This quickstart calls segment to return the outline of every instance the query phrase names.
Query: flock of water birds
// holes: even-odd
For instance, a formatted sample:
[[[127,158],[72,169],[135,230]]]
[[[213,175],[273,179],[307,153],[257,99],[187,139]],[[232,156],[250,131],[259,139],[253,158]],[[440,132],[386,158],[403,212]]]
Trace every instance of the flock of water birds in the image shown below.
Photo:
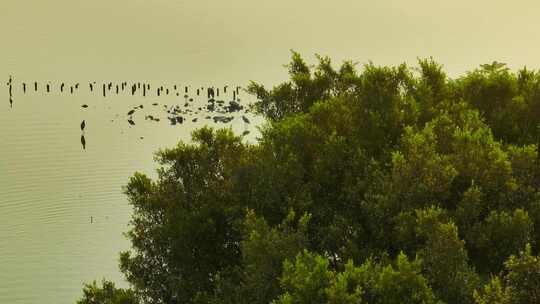
[[[100,95],[104,98],[110,95],[130,94],[134,96],[151,97],[156,98],[164,96],[173,96],[176,100],[171,104],[152,102],[152,108],[161,110],[165,115],[167,120],[172,127],[189,121],[196,123],[199,118],[225,124],[232,122],[236,118],[241,118],[246,127],[251,122],[245,114],[249,112],[248,108],[241,104],[240,94],[241,86],[230,87],[226,85],[221,87],[192,87],[188,85],[181,86],[176,84],[154,86],[147,82],[140,82],[130,83],[126,82],[116,83],[111,82],[105,83],[89,82],[87,87],[90,93],[101,91]],[[37,93],[40,89],[47,93],[51,93],[55,88],[50,82],[42,84],[36,81],[29,83],[21,82],[23,95],[32,90]],[[80,83],[68,84],[61,82],[56,88],[60,93],[75,94],[83,88]],[[125,114],[125,120],[131,126],[136,124],[134,114],[143,111],[144,105],[140,104],[129,109]],[[14,84],[13,77],[9,76],[7,84],[9,92],[10,109],[14,106],[13,91]],[[80,124],[81,134],[81,144],[84,151],[86,148],[85,129],[88,121],[83,120]],[[144,115],[146,121],[158,122],[162,119],[159,115]],[[194,101],[206,96],[206,105]],[[247,129],[242,133],[243,137],[251,132]],[[82,104],[82,110],[89,108],[88,104]]]

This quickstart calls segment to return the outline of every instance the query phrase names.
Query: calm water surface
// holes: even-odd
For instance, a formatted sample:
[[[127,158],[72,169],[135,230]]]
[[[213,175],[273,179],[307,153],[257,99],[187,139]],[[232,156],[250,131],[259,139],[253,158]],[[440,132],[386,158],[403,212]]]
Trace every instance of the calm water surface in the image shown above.
[[[3,101],[0,105],[0,303],[73,303],[80,297],[82,284],[103,277],[116,282],[121,286],[127,286],[117,268],[119,251],[128,249],[130,244],[121,233],[127,231],[131,210],[121,188],[135,171],[141,171],[155,178],[155,164],[152,158],[157,148],[174,146],[179,140],[189,140],[191,130],[205,125],[204,113],[199,115],[198,123],[189,122],[175,126],[170,125],[163,110],[152,106],[153,102],[184,105],[184,98],[173,96],[152,97],[114,96],[103,98],[97,93],[89,94],[86,83],[79,92],[73,95],[58,92],[57,88],[51,93],[29,91],[24,96],[19,88],[15,91],[13,108],[9,108],[7,89],[2,85]],[[132,115],[136,125],[131,127],[126,120],[126,111],[141,103],[145,108]],[[243,132],[247,127],[239,116],[229,124],[237,133]],[[86,122],[85,136],[87,143],[86,150],[82,150],[80,123],[84,118]],[[144,114],[153,114],[162,118],[160,122],[144,121]],[[247,136],[252,141],[257,131],[251,126],[252,133]],[[82,109],[81,104],[89,104],[88,108]],[[18,88],[20,81],[15,79],[14,83]]]

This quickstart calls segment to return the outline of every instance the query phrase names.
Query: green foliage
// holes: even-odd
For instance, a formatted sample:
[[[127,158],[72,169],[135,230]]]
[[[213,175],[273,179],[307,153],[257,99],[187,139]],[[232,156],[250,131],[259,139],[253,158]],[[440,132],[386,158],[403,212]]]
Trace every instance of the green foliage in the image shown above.
[[[83,297],[77,301],[77,304],[135,304],[139,302],[133,291],[129,289],[125,290],[125,289],[116,288],[114,283],[106,280],[102,280],[102,285],[98,286],[96,280],[89,284],[85,284],[83,290]]]
[[[334,303],[338,304],[371,303],[389,304],[394,303],[435,303],[435,298],[425,279],[420,273],[420,261],[409,261],[403,253],[398,256],[394,266],[392,265],[383,266],[368,260],[359,267],[355,267],[352,261],[348,262],[341,273],[330,269],[328,260],[320,255],[304,251],[297,256],[294,262],[285,261],[281,283],[285,292],[273,304]]]
[[[213,289],[212,276],[228,266],[240,264],[241,256],[239,245],[241,232],[236,223],[242,221],[243,213],[240,207],[234,203],[235,199],[230,190],[231,168],[240,162],[245,146],[227,130],[214,131],[204,127],[193,134],[194,145],[179,144],[176,148],[160,151],[155,158],[165,167],[159,170],[159,182],[153,182],[141,174],[136,174],[132,177],[125,190],[134,209],[132,220],[133,229],[127,234],[132,243],[133,250],[121,254],[120,267],[129,282],[133,285],[146,301],[153,303],[185,303],[185,299],[190,299],[200,292],[207,292]]]
[[[370,62],[359,69],[348,60],[335,69],[329,57],[317,56],[317,65],[311,66],[295,51],[288,66],[290,80],[270,89],[253,82],[247,89],[259,99],[251,107],[266,119],[257,143],[248,145],[229,130],[216,130],[206,127],[193,133],[192,144],[180,143],[174,148],[159,151],[156,156],[159,167],[156,181],[136,172],[124,190],[134,209],[128,237],[133,249],[121,254],[119,266],[142,303],[399,303],[537,303],[536,294],[525,290],[536,290],[537,253],[540,234],[540,72],[523,69],[514,74],[502,63],[485,64],[457,79],[450,79],[433,59],[419,59],[418,68],[377,66]],[[527,250],[516,255],[528,243],[532,244]]]
[[[475,299],[478,304],[491,303],[517,304],[536,303],[540,303],[540,257],[531,255],[531,249],[530,244],[527,244],[524,251],[520,251],[518,255],[512,255],[504,264],[504,270],[501,274],[502,279],[498,276],[493,277],[489,283],[485,285],[482,291],[474,294]]]
[[[471,247],[475,248],[471,252],[475,253],[476,263],[481,270],[496,272],[501,269],[504,261],[512,254],[516,253],[528,243],[531,242],[533,225],[526,211],[517,209],[512,213],[492,211],[485,220],[485,221],[474,226],[470,233],[474,235],[471,239]]]

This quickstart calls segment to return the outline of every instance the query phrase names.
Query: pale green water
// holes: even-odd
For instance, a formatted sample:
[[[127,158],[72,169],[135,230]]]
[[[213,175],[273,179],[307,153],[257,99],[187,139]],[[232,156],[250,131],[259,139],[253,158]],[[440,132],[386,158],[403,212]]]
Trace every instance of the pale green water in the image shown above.
[[[282,65],[288,62],[291,48],[300,52],[313,62],[313,53],[331,56],[337,63],[344,59],[393,65],[406,62],[414,65],[417,57],[434,56],[453,77],[495,59],[512,67],[540,67],[540,40],[538,36],[540,2],[533,0],[511,2],[482,0],[474,1],[461,0],[449,1],[413,0],[349,1],[280,0],[268,1],[238,0],[224,1],[196,0],[2,0],[0,4],[0,198],[0,304],[9,303],[73,303],[80,296],[82,282],[104,277],[121,283],[122,277],[117,269],[118,252],[130,246],[122,236],[130,215],[130,209],[120,189],[135,170],[153,175],[152,153],[159,147],[171,146],[189,138],[190,129],[202,125],[189,123],[179,127],[142,122],[129,129],[126,120],[110,122],[118,114],[125,114],[130,107],[143,103],[146,109],[153,100],[128,97],[103,98],[93,95],[28,94],[23,97],[17,88],[13,110],[9,108],[7,91],[4,85],[11,73],[18,85],[21,81],[82,82],[84,90],[88,81],[144,81],[209,85],[244,84],[253,79],[268,84],[276,84],[288,76]],[[88,120],[86,133],[87,151],[81,151],[79,125],[82,119]],[[233,128],[243,132],[243,125],[237,123]],[[79,108],[84,102],[91,106],[85,110]]]
[[[15,91],[14,107],[9,109],[6,96],[0,108],[0,186],[0,303],[71,303],[80,296],[82,283],[105,277],[125,285],[117,267],[118,252],[129,248],[129,244],[121,234],[126,230],[131,210],[120,188],[136,170],[154,176],[153,152],[162,147],[171,147],[181,140],[189,140],[189,133],[206,122],[204,113],[199,114],[197,124],[190,119],[182,125],[170,126],[163,110],[152,106],[153,102],[184,105],[184,98],[171,96],[151,97],[114,96],[102,98],[99,93],[90,94],[84,85],[79,93],[72,95],[55,91],[49,94],[29,92],[25,95]],[[135,127],[126,122],[126,113],[134,104],[146,107],[134,114]],[[230,126],[240,134],[247,126],[238,117],[229,124],[216,126]],[[80,142],[80,121],[86,120],[85,136],[87,143],[86,150],[82,150]],[[144,121],[144,114],[153,114],[162,118],[160,122]],[[90,105],[87,109],[80,108],[83,103]],[[255,132],[247,136],[253,140]]]

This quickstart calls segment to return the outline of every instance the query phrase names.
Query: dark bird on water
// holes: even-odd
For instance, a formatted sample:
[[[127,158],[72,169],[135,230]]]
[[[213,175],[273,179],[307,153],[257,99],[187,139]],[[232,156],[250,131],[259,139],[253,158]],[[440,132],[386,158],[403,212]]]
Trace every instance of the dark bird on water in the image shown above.
[[[132,110],[130,110],[127,114],[128,116],[133,114],[135,111],[133,108]]]
[[[47,84],[46,87],[46,91],[49,92],[50,92],[50,84]]]
[[[35,91],[37,91],[38,84],[36,83],[38,82],[34,82]]]
[[[81,131],[84,131],[86,125],[85,120],[83,120],[80,125]]]
[[[83,103],[82,108],[88,108],[88,105],[86,104],[84,104]]]
[[[23,83],[23,93],[27,92],[26,91],[26,85],[27,84]]]
[[[90,91],[93,91],[93,85],[94,84],[90,83],[89,84]]]
[[[60,87],[60,91],[63,92],[64,87],[64,83],[62,83]]]
[[[84,135],[81,135],[81,142],[83,149],[84,150],[85,150],[86,142]]]
[[[249,119],[245,116],[242,116],[242,120],[247,124],[251,123],[250,122]]]
[[[129,119],[128,118],[128,123],[131,125],[135,125],[135,122],[133,120]]]
[[[247,135],[251,132],[248,130],[247,130],[243,132],[242,135],[243,136]]]

